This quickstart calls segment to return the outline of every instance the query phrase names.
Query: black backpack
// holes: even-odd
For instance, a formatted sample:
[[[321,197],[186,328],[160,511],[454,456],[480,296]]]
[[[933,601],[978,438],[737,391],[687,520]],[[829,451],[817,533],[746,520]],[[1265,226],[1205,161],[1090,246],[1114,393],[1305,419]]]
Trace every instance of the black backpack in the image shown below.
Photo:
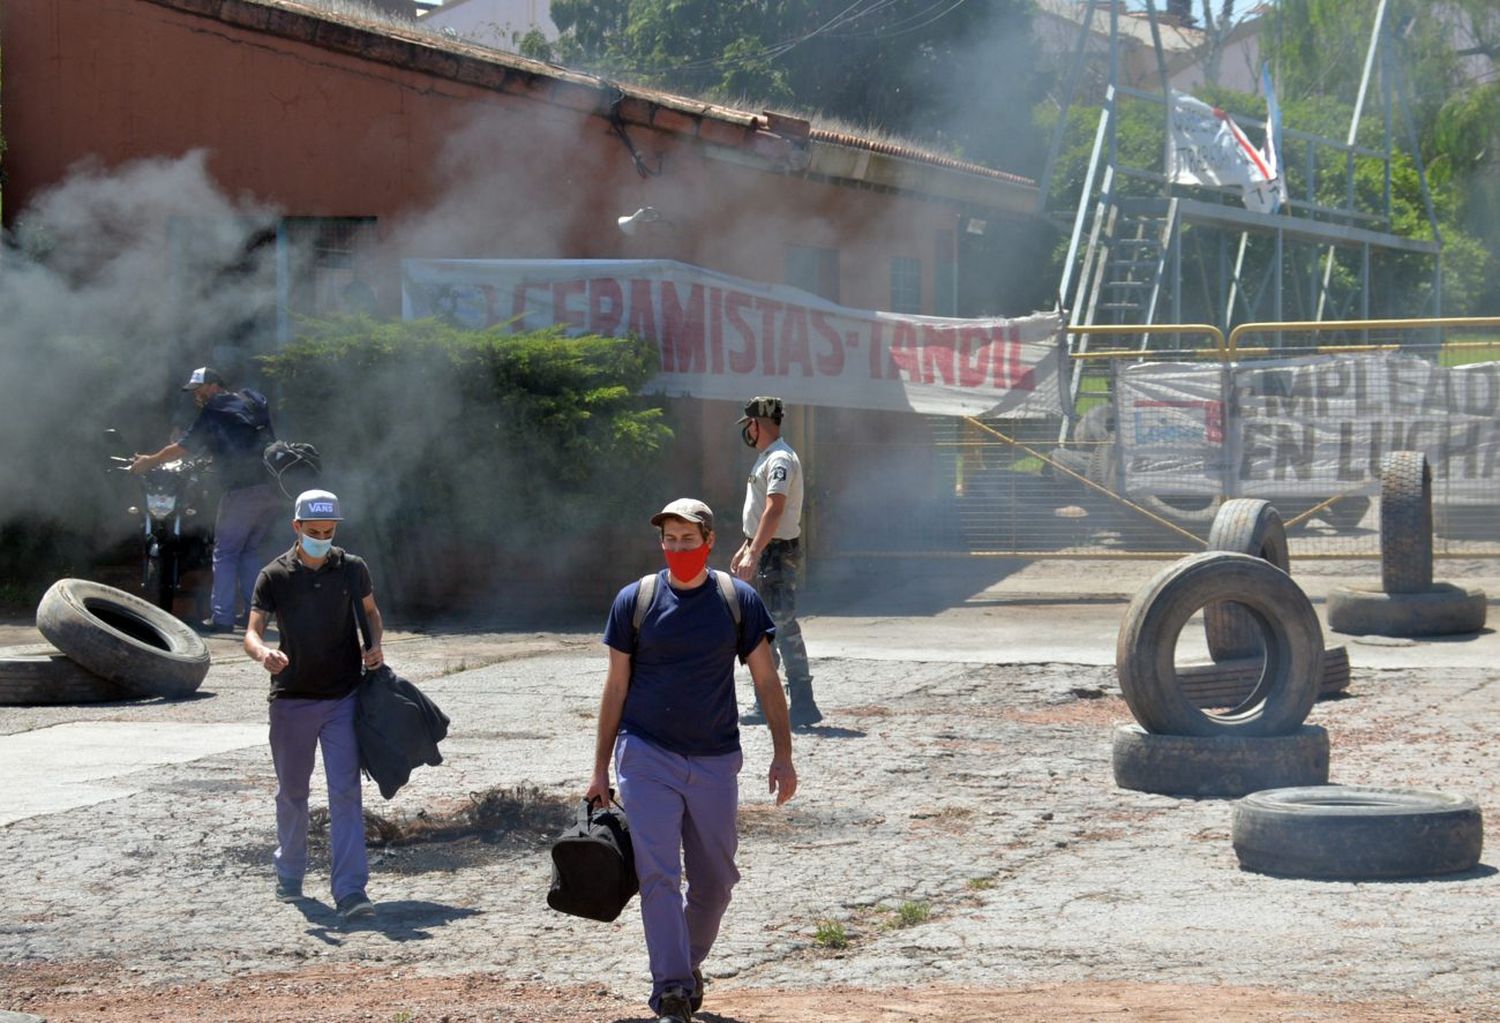
[[[556,839],[551,848],[553,867],[547,902],[552,909],[567,914],[605,922],[613,922],[639,889],[628,822],[618,803],[611,807],[584,800],[579,805],[577,820]]]

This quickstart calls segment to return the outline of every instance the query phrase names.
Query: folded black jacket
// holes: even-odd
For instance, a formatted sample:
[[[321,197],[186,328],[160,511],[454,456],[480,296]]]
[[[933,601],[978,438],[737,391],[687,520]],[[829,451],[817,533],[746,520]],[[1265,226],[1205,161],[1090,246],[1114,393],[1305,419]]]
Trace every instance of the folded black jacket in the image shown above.
[[[388,800],[409,780],[412,770],[424,764],[436,766],[443,761],[437,745],[447,734],[450,719],[413,684],[383,665],[366,674],[357,691],[355,725],[361,768],[378,786],[382,797]]]

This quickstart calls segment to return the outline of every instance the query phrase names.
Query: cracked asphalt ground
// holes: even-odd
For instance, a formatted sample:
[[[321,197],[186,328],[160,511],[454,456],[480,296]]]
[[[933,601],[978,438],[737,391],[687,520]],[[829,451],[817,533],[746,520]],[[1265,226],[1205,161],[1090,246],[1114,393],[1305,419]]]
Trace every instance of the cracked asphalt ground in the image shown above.
[[[870,592],[806,620],[824,725],[795,736],[801,787],[795,801],[778,810],[764,790],[769,743],[764,731],[746,731],[740,865],[744,876],[709,964],[707,1021],[1088,1020],[1500,1020],[1500,880],[1488,852],[1473,872],[1417,882],[1361,883],[1282,880],[1239,871],[1229,839],[1230,802],[1178,799],[1116,789],[1109,766],[1112,723],[1129,719],[1110,666],[1123,598],[1143,569],[1107,577],[1121,590],[1070,603],[1051,595],[1079,585],[1075,576],[1019,573],[927,608],[923,593],[890,604]],[[547,839],[564,825],[585,784],[604,660],[595,631],[582,628],[554,633],[396,632],[386,648],[390,663],[423,686],[454,720],[442,767],[424,769],[388,804],[367,784],[366,809],[405,824],[467,820],[478,793],[506,793],[514,812],[483,834],[432,827],[428,840],[372,849],[376,922],[347,931],[336,924],[318,851],[301,906],[271,899],[274,777],[263,742],[128,774],[110,798],[0,825],[0,1007],[61,1020],[643,1020],[647,968],[635,904],[610,926],[560,916],[545,908]],[[1333,782],[1444,790],[1473,797],[1492,823],[1500,806],[1500,690],[1491,635],[1465,643],[1350,642],[1350,695],[1318,703],[1309,720],[1330,730]],[[13,738],[70,723],[263,723],[265,672],[220,638],[200,699],[57,708],[0,708],[0,737]],[[0,629],[4,643],[35,642],[23,628]]]

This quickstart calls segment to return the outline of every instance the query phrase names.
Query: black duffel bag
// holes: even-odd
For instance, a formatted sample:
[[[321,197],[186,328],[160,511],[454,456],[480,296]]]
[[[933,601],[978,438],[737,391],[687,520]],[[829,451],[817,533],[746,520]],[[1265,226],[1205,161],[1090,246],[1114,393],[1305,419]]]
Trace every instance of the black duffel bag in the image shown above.
[[[597,805],[597,800],[582,800],[579,806],[577,820],[556,839],[551,848],[553,867],[547,902],[552,909],[567,914],[605,922],[614,921],[639,889],[628,822],[622,807]]]

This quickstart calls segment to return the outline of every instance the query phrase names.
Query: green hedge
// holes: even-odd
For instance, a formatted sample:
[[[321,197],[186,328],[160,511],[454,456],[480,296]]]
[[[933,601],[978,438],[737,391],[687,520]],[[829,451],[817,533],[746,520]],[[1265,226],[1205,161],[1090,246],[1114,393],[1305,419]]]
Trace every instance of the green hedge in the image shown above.
[[[578,570],[644,508],[641,480],[650,474],[673,435],[661,407],[638,394],[657,368],[655,347],[632,339],[564,336],[558,329],[518,334],[465,330],[439,320],[393,321],[351,318],[302,323],[300,341],[257,361],[275,391],[274,419],[282,439],[314,442],[323,456],[323,483],[345,500],[347,521],[341,529],[351,548],[372,558],[398,606],[427,608],[492,599],[505,605],[515,598],[506,580],[555,594],[596,573]]]

